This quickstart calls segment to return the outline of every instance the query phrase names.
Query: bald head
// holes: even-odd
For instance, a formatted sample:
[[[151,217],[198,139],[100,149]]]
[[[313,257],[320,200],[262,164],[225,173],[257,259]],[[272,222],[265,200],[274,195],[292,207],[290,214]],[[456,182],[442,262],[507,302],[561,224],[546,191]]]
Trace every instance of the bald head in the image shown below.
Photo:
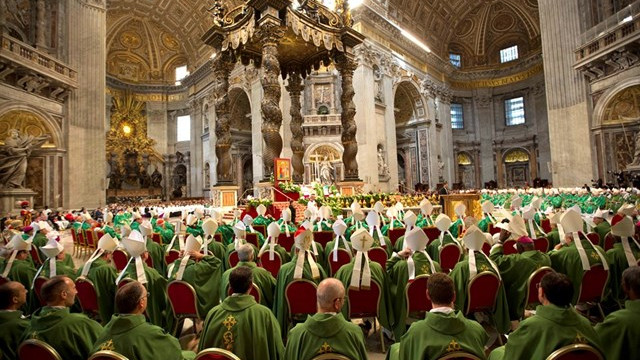
[[[343,284],[338,280],[334,278],[328,278],[320,282],[317,289],[317,298],[318,312],[322,313],[331,312],[340,312],[341,309],[344,303],[345,291]]]
[[[25,287],[20,283],[15,281],[10,281],[0,286],[0,310],[17,310],[21,307],[26,303],[26,299],[27,291]]]
[[[254,254],[253,247],[249,244],[244,244],[239,247],[237,251],[239,260],[245,262],[249,262],[254,260]]]

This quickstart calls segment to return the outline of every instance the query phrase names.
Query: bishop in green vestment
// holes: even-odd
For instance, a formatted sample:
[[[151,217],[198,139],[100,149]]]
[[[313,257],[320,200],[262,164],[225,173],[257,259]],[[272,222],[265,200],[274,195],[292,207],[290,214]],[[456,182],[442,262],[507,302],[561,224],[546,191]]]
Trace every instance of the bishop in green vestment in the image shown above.
[[[550,266],[551,262],[548,255],[542,253],[535,249],[533,239],[523,236],[518,239],[516,243],[518,254],[504,255],[502,244],[496,246],[492,249],[490,257],[498,266],[506,290],[510,321],[520,320],[523,317],[525,308],[528,280],[531,274],[538,269],[544,266]]]
[[[115,300],[119,314],[112,317],[98,337],[93,348],[93,352],[104,350],[114,351],[132,360],[161,359],[173,360],[194,359],[196,354],[191,351],[182,351],[178,340],[167,333],[160,327],[147,323],[144,314],[147,303],[148,293],[144,286],[137,281],[126,284],[118,290]]]
[[[14,281],[0,285],[0,325],[0,355],[0,359],[7,359],[12,360],[17,359],[17,350],[24,332],[29,324],[29,320],[23,316],[22,311],[18,310],[27,302],[27,290],[21,283]]]
[[[98,258],[92,262],[87,270],[86,278],[90,280],[93,284],[97,294],[100,318],[103,324],[109,321],[114,313],[114,304],[113,300],[116,292],[116,286],[115,282],[118,274],[115,268],[111,263],[111,252],[105,252]],[[84,269],[84,266],[78,270],[77,276],[80,277]]]
[[[253,281],[251,269],[242,266],[234,269],[230,275],[229,280],[233,295],[228,297],[219,305],[215,307],[208,313],[203,326],[202,334],[199,341],[198,350],[214,347],[220,348],[230,351],[242,359],[281,360],[284,350],[279,326],[272,312],[266,307],[257,303],[249,293]]]
[[[597,225],[591,230],[598,234],[600,239],[599,245],[604,246],[605,237],[610,232],[611,226],[608,221],[604,220],[608,213],[608,210],[603,210],[599,209],[594,213],[593,222]]]
[[[273,304],[274,288],[275,290],[276,281],[269,271],[256,265],[254,261],[254,256],[253,247],[249,244],[243,244],[238,249],[238,257],[240,261],[234,268],[226,270],[222,275],[221,287],[219,287],[220,299],[223,300],[228,296],[229,284],[229,278],[232,270],[240,266],[244,266],[251,269],[253,277],[253,281],[259,289],[260,293],[260,304],[271,308]]]
[[[571,305],[571,301],[573,297],[573,287],[570,280],[566,275],[559,273],[548,273],[542,279],[538,294],[541,305],[537,307],[535,315],[522,321],[519,326],[509,337],[506,345],[495,349],[490,355],[489,360],[500,360],[523,359],[544,360],[554,351],[564,346],[577,343],[587,343],[602,352],[600,338],[591,325],[588,319],[577,313]]]
[[[196,250],[186,251],[189,256],[185,267],[182,271],[182,276],[178,279],[177,274],[180,270],[180,264],[183,258],[176,259],[169,269],[169,281],[176,279],[184,281],[193,286],[196,292],[197,298],[197,306],[199,315],[203,317],[215,306],[219,304],[220,280],[222,272],[222,264],[221,260],[212,255],[205,255]]]
[[[621,215],[617,215],[612,218],[611,234],[615,240],[614,246],[605,253],[605,257],[609,267],[609,288],[611,291],[611,300],[620,302],[624,300],[625,296],[621,284],[623,271],[628,268],[637,266],[640,259],[640,245],[634,237],[635,233],[635,227],[632,220],[628,217]]]
[[[24,333],[23,340],[34,339],[43,341],[55,348],[62,359],[86,359],[90,355],[93,345],[102,329],[101,325],[82,314],[70,313],[69,309],[74,303],[77,292],[75,285],[70,278],[63,276],[56,276],[47,281],[42,287],[41,295],[47,305],[39,309],[32,315],[30,323]]]
[[[341,309],[344,305],[345,291],[340,280],[329,278],[324,280],[318,285],[317,294],[318,313],[307,318],[305,322],[297,325],[289,332],[284,358],[286,360],[309,360],[318,355],[328,353],[335,353],[344,355],[350,359],[366,360],[368,358],[362,331],[360,327],[346,320],[341,313]]]
[[[442,273],[437,273],[430,276],[427,288],[427,295],[432,303],[432,310],[426,314],[425,319],[413,323],[407,332],[402,337],[399,343],[394,344],[389,351],[388,359],[394,360],[435,359],[455,351],[465,351],[485,360],[484,346],[488,339],[487,333],[479,323],[465,318],[461,311],[454,310],[455,291],[452,279]]]
[[[640,307],[640,267],[634,266],[625,270],[622,275],[622,286],[629,299],[625,303],[625,308],[609,314],[603,322],[596,325],[595,329],[602,341],[602,346],[605,356],[609,359],[640,359],[640,348],[638,345],[638,339],[640,339]]]

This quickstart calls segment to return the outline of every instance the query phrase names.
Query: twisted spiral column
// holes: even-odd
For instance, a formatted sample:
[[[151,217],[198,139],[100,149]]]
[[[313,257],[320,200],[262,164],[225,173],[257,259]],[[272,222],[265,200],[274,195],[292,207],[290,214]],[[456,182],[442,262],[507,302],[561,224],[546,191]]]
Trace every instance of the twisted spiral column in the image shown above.
[[[233,180],[232,175],[232,160],[230,152],[232,139],[230,129],[229,96],[228,98],[229,78],[233,65],[230,55],[227,53],[221,53],[215,59],[213,65],[214,80],[215,108],[216,116],[215,133],[217,139],[215,147],[215,151],[218,161],[216,166],[217,180],[217,184],[231,184]]]
[[[341,139],[344,149],[342,160],[345,168],[345,181],[360,181],[358,171],[358,166],[356,158],[358,147],[356,139],[357,128],[354,117],[356,112],[355,105],[353,101],[354,92],[353,83],[353,74],[358,65],[350,55],[342,54],[336,58],[336,66],[341,75],[342,81],[342,90],[341,101],[342,111],[341,115],[342,129]]]
[[[298,72],[289,74],[288,84],[286,87],[290,95],[291,101],[290,113],[291,117],[290,129],[292,134],[291,147],[293,154],[292,160],[293,172],[293,180],[297,183],[302,183],[304,172],[303,158],[304,154],[303,137],[303,131],[302,127],[303,119],[301,112],[300,96],[301,92],[304,88],[300,74]]]

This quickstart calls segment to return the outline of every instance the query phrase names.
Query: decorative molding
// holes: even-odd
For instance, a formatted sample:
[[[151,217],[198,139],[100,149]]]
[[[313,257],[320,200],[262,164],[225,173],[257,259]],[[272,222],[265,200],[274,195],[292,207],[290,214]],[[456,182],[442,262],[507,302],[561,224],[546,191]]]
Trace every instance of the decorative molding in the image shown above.
[[[452,88],[459,89],[468,89],[487,88],[503,86],[520,82],[539,74],[543,72],[543,64],[539,63],[531,68],[518,74],[492,79],[486,79],[470,81],[451,81],[450,84]]]

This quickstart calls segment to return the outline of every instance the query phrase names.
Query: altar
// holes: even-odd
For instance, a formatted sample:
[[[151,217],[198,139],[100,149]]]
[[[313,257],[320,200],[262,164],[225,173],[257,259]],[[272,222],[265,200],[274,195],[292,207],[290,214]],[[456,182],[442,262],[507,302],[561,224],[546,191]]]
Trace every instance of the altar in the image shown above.
[[[444,213],[450,217],[454,222],[457,218],[457,217],[454,211],[455,207],[456,206],[461,203],[465,205],[467,210],[466,211],[466,216],[473,216],[479,221],[482,217],[482,213],[480,201],[480,194],[476,193],[464,193],[466,194],[459,193],[461,194],[443,195],[440,196],[444,199]]]

